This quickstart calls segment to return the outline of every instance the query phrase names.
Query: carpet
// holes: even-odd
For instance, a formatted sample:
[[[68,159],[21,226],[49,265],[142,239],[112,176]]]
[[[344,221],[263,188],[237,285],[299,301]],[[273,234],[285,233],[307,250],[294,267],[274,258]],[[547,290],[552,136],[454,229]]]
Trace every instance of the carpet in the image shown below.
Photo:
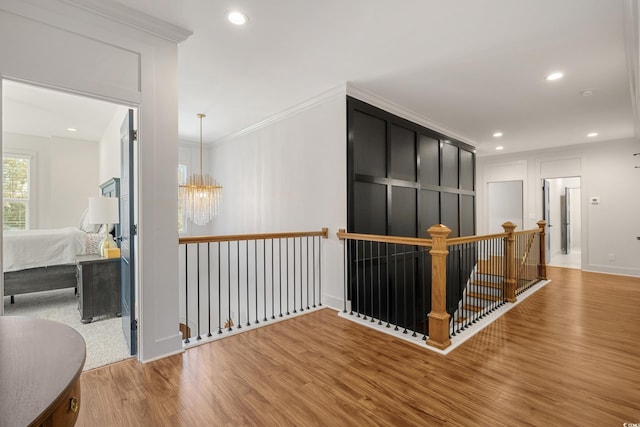
[[[122,320],[118,317],[107,317],[94,319],[91,323],[85,324],[81,323],[80,314],[78,310],[78,300],[73,288],[19,295],[15,296],[15,304],[10,304],[10,297],[4,297],[4,315],[9,316],[29,316],[61,322],[73,328],[81,334],[86,344],[86,359],[83,371],[89,370],[131,357],[121,328]]]

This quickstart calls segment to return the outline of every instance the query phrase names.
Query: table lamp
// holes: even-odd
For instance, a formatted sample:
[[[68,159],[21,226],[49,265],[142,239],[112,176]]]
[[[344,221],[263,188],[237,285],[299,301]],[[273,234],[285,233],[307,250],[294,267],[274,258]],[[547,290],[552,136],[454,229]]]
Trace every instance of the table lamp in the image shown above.
[[[106,228],[105,236],[100,245],[100,255],[104,257],[105,255],[105,249],[117,247],[116,243],[113,238],[110,232],[110,225],[119,223],[119,209],[118,198],[112,197],[89,197],[89,222],[92,224],[105,224]]]

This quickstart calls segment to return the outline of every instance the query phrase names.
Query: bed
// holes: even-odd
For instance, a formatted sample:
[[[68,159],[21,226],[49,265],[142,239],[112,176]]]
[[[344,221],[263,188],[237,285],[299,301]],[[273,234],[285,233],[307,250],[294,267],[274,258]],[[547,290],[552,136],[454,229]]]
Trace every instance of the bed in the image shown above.
[[[73,227],[51,230],[33,230],[5,231],[3,244],[4,296],[11,296],[11,303],[14,295],[67,288],[75,288],[77,284],[77,255],[99,253],[99,244],[102,239],[104,230],[87,223],[86,211],[82,217],[78,228]],[[119,197],[119,178],[113,178],[100,186],[102,195],[110,197]],[[115,236],[119,236],[119,225],[112,232]]]

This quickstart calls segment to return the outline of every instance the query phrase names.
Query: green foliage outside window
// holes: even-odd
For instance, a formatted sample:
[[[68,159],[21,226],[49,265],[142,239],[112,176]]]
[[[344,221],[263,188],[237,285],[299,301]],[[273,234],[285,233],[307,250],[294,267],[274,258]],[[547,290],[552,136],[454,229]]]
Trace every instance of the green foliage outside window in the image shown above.
[[[28,220],[28,207],[30,195],[29,173],[30,161],[28,158],[15,157],[3,157],[3,227],[5,230],[10,229],[28,229],[29,225]]]

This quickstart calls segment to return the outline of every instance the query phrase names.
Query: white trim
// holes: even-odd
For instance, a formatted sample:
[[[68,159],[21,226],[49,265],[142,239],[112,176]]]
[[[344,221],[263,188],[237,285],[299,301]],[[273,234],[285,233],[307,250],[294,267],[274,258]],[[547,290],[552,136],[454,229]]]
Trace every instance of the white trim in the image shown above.
[[[142,360],[139,359],[138,361],[144,364],[152,362],[172,356],[179,354],[181,354],[185,352],[185,348],[181,349],[180,349],[173,352],[158,356],[153,358]],[[131,356],[131,358],[135,358],[137,356]],[[123,360],[129,360],[129,358],[125,359]]]
[[[631,277],[640,277],[640,269],[635,268],[623,267],[615,267],[606,265],[596,264],[588,264],[587,266],[582,268],[582,271],[594,273],[606,274],[622,276]]]
[[[120,3],[112,2],[106,2],[103,0],[61,0],[64,2],[89,11],[96,14],[164,39],[174,43],[181,43],[193,34],[191,31],[154,17]]]
[[[626,57],[630,94],[632,105],[633,116],[636,138],[640,138],[640,93],[638,89],[640,66],[639,52],[640,46],[639,13],[637,0],[624,0],[624,36]]]
[[[299,113],[324,103],[338,96],[346,96],[346,88],[344,85],[340,85],[293,106],[273,115],[261,121],[247,127],[241,130],[225,136],[214,141],[213,144],[224,143],[237,137],[251,133],[275,123],[293,116]]]
[[[343,297],[337,297],[326,294],[322,296],[324,303],[323,303],[325,307],[329,307],[335,310],[339,310],[340,311],[342,310],[344,306],[344,302]]]
[[[354,86],[353,83],[347,83],[346,91],[347,95],[351,96],[376,107],[423,126],[470,145],[475,148],[477,145],[473,140],[433,120],[371,92],[367,90]]]

